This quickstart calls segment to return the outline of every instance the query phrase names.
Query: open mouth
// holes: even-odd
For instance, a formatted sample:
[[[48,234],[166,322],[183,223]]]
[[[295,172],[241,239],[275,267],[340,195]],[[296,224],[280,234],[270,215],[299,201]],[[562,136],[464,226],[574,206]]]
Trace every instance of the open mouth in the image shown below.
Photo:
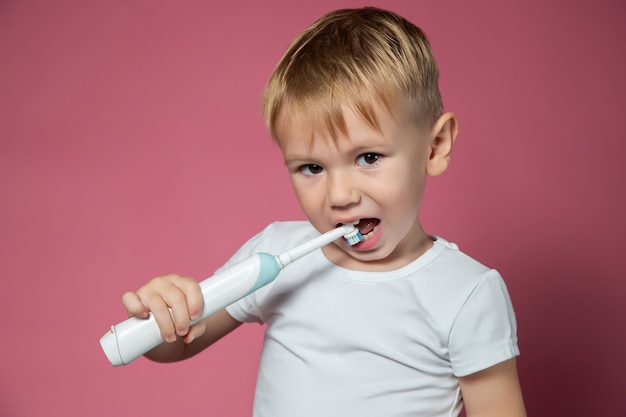
[[[380,219],[374,218],[365,218],[363,219],[356,220],[350,223],[355,225],[358,229],[364,239],[367,239],[369,234],[373,232],[378,224],[380,223]]]

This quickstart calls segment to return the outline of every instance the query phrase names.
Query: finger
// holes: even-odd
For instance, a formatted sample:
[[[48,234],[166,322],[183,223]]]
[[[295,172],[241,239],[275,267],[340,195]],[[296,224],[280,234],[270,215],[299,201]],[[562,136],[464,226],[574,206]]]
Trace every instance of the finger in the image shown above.
[[[149,315],[149,311],[147,307],[143,304],[137,294],[133,292],[126,292],[122,297],[122,302],[127,311],[129,317],[147,318]]]
[[[191,320],[197,320],[200,316],[202,312],[204,301],[199,283],[191,278],[181,278],[175,281],[175,285],[179,287],[185,296],[186,300],[188,315]]]
[[[171,308],[171,316],[175,329],[177,335],[182,336],[186,335],[189,330],[190,320],[186,296],[180,288],[178,287],[169,291],[163,295],[164,302]]]
[[[170,310],[164,299],[158,294],[153,294],[144,298],[144,302],[150,310],[159,328],[162,339],[168,342],[172,342],[176,340],[176,336],[175,327]]]
[[[187,344],[191,343],[193,341],[202,335],[203,335],[206,330],[206,324],[205,320],[202,320],[190,328],[188,333],[183,337],[184,342]]]

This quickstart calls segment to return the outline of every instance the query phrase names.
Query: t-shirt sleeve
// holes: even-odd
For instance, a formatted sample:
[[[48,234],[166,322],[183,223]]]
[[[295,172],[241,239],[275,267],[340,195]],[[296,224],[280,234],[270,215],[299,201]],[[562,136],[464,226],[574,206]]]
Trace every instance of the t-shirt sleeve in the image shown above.
[[[265,231],[265,229],[243,244],[223,265],[216,270],[214,274],[217,274],[248,258],[254,254],[260,252],[260,242]],[[249,322],[260,321],[252,316],[252,311],[247,314],[239,307],[234,307],[239,304],[242,304],[243,298],[226,307],[226,311],[236,320],[242,322]]]
[[[241,262],[256,253],[263,252],[277,253],[279,250],[273,247],[268,247],[268,241],[273,240],[267,236],[273,236],[278,223],[273,223],[242,245],[235,253],[217,272],[219,272],[237,263]],[[272,282],[226,307],[226,311],[236,320],[240,322],[252,322],[263,323],[259,306],[258,299],[263,297],[272,285]]]
[[[449,344],[450,360],[454,374],[459,378],[482,370],[519,355],[519,349],[517,343],[517,328],[515,315],[507,288],[499,273],[491,269],[478,283],[461,308],[451,330]]]

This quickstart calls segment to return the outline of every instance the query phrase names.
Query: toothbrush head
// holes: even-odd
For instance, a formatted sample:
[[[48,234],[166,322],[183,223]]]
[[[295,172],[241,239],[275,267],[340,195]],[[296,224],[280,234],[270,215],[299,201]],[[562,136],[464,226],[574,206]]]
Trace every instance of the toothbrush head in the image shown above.
[[[363,237],[358,228],[354,227],[354,229],[343,236],[349,246],[353,246],[363,241]]]

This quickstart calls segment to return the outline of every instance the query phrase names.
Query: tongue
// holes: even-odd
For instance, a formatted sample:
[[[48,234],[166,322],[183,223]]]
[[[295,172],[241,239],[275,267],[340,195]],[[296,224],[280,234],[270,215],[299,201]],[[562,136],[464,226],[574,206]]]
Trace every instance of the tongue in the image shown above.
[[[371,232],[380,221],[379,219],[371,218],[367,219],[361,219],[357,226],[357,227],[362,235],[365,235]]]

